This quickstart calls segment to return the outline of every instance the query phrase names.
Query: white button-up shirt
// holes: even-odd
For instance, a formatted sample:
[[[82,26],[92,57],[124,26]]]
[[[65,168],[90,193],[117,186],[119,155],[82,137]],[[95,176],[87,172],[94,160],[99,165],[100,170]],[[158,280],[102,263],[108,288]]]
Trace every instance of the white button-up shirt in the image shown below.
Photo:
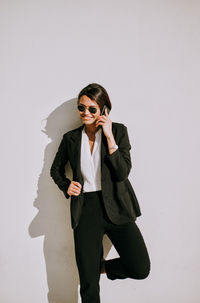
[[[88,192],[101,190],[101,144],[102,128],[101,128],[96,132],[95,136],[95,140],[93,148],[92,155],[91,152],[89,143],[89,139],[85,131],[85,126],[82,131],[81,150],[81,164],[80,162],[81,172],[84,180],[83,191],[84,192]]]

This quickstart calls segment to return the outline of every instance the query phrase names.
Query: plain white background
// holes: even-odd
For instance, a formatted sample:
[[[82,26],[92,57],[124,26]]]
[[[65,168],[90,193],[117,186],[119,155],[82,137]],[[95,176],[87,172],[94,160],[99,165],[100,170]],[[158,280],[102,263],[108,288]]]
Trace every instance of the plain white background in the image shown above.
[[[76,112],[76,98],[80,90],[89,83],[96,82],[104,86],[109,93],[113,106],[110,116],[112,121],[124,123],[127,127],[132,148],[131,153],[133,167],[129,177],[138,198],[143,214],[137,221],[147,244],[152,263],[151,274],[147,279],[139,281],[131,279],[110,281],[102,274],[100,283],[102,303],[111,302],[198,303],[200,298],[199,283],[200,262],[199,225],[200,151],[199,134],[200,60],[200,4],[198,0],[148,1],[139,0],[109,1],[43,1],[6,1],[0,0],[1,61],[1,191],[1,210],[0,214],[1,246],[0,261],[1,265],[0,298],[3,303],[78,303],[78,275],[75,262],[72,232],[70,224],[69,203],[50,178],[49,170],[63,134],[81,124]],[[106,242],[105,246],[108,259],[116,256],[116,250]]]

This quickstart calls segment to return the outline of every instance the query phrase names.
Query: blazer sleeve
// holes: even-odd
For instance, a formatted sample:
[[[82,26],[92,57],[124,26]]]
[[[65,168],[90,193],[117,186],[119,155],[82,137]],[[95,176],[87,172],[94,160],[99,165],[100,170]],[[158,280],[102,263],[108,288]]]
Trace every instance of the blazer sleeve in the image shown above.
[[[65,133],[60,144],[57,152],[53,161],[53,163],[50,169],[50,174],[54,181],[56,183],[60,190],[62,190],[64,194],[67,199],[70,197],[67,193],[68,188],[71,182],[65,175],[65,167],[68,161],[67,144],[67,138]]]
[[[128,176],[130,172],[132,166],[130,152],[131,146],[129,140],[127,128],[126,126],[122,124],[122,128],[120,131],[120,135],[116,136],[115,140],[118,146],[118,149],[114,152],[112,154],[108,154],[107,157],[111,165],[113,172],[114,173],[117,180],[118,181],[123,181],[128,178]]]

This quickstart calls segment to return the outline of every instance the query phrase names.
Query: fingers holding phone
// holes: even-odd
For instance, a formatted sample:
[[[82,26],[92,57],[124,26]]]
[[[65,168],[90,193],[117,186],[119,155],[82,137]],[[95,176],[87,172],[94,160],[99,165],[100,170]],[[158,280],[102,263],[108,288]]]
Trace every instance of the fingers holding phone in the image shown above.
[[[100,124],[101,125],[104,132],[104,135],[107,137],[112,136],[112,122],[108,115],[109,110],[108,109],[104,104],[104,106],[102,110],[101,115],[97,118],[96,122],[96,126],[97,128]]]
[[[106,115],[106,117],[109,113],[109,110],[107,106],[105,105],[104,104],[102,111],[100,115],[103,116],[101,115]]]

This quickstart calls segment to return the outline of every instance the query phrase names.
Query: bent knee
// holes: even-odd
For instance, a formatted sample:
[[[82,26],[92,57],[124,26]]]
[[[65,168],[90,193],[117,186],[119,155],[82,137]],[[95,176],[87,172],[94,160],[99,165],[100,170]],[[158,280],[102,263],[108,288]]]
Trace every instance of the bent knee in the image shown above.
[[[145,279],[149,276],[150,272],[150,269],[143,271],[138,273],[137,275],[137,279],[141,279],[139,280],[144,279]]]
[[[149,276],[150,272],[150,265],[151,264],[147,265],[144,267],[136,269],[134,269],[131,271],[129,271],[129,277],[133,279],[138,279],[140,280],[145,279]]]

